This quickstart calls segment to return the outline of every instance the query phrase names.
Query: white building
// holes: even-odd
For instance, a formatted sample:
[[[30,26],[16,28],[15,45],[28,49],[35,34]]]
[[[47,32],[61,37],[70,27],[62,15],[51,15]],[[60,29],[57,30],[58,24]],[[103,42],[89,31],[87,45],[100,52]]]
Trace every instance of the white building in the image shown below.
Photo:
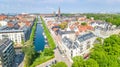
[[[92,33],[90,32],[83,35],[80,35],[77,37],[76,38],[73,42],[69,37],[65,36],[62,38],[62,47],[63,51],[65,54],[69,59],[69,60],[73,61],[72,60],[71,58],[77,56],[84,56],[89,53],[89,51],[93,46],[93,44],[96,39],[96,36]]]
[[[21,45],[24,40],[24,43],[27,39],[28,40],[30,35],[32,26],[28,27],[29,26],[25,26],[21,28],[17,29],[15,27],[11,28],[10,28],[6,26],[2,26],[4,27],[0,27],[0,39],[8,38],[12,40],[15,44],[17,44]]]
[[[0,21],[0,26],[6,26],[7,24],[7,22],[5,21]]]
[[[4,30],[6,31],[0,31],[0,39],[8,38],[12,40],[15,44],[21,44],[23,39],[24,40],[25,40],[25,36],[23,31],[21,30],[22,31],[18,30],[13,30],[15,31],[11,30],[13,31],[8,31]]]
[[[116,25],[113,25],[109,23],[100,21],[95,21],[97,22],[93,22],[92,21],[91,26],[94,27],[94,31],[93,32],[97,37],[106,38],[110,36],[110,32],[114,31],[115,29],[116,31]]]
[[[90,25],[95,28],[98,27],[103,28],[105,30],[110,30],[115,28],[116,26],[111,24],[107,22],[97,21],[93,22],[90,24]]]
[[[45,22],[51,21],[55,21],[54,17],[44,17],[43,20],[47,21]]]

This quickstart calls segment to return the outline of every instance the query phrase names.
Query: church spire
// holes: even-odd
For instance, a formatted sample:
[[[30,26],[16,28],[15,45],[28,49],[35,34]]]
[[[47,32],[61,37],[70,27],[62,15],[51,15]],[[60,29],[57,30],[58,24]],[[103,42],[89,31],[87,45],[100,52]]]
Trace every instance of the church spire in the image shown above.
[[[59,18],[61,15],[60,7],[59,6],[58,13]]]

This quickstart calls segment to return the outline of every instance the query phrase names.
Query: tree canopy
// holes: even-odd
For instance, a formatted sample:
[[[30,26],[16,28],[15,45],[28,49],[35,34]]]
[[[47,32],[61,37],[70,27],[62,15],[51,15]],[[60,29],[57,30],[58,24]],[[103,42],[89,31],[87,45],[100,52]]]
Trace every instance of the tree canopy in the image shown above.
[[[55,53],[54,52],[51,48],[45,48],[44,51],[43,51],[45,56],[51,56]]]
[[[80,24],[84,26],[88,24],[84,22]]]
[[[51,66],[52,67],[67,67],[66,63],[64,62],[58,62],[58,63]]]
[[[25,59],[24,66],[26,67],[30,67],[30,66],[38,55],[40,54],[38,53],[34,50],[33,41],[35,34],[36,27],[38,19],[37,17],[34,22],[34,24],[32,28],[31,34],[30,35],[30,39],[24,43],[23,50],[23,51],[25,54]]]
[[[104,44],[96,44],[92,50],[91,51],[90,57],[86,60],[82,59],[84,58],[79,57],[75,57],[73,58],[74,64],[73,62],[72,67],[119,67],[120,65],[120,36],[118,35],[114,35],[110,36],[110,37],[105,39],[103,43]]]
[[[65,29],[67,27],[68,23],[67,22],[63,22],[60,24],[59,25],[61,29]]]
[[[88,18],[93,17],[94,17],[95,20],[101,20],[112,23],[113,24],[119,26],[120,24],[120,17],[119,19],[120,15],[120,14],[95,14],[89,13],[91,14],[83,14],[86,15]]]

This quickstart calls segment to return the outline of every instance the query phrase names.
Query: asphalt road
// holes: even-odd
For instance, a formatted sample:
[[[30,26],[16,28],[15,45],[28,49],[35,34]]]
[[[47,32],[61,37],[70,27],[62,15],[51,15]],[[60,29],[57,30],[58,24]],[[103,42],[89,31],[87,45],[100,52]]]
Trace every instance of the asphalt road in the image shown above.
[[[37,66],[35,67],[45,67],[51,65],[53,61],[54,63],[55,59],[58,63],[59,62],[61,61],[66,63],[68,67],[71,67],[72,63],[69,61],[67,57],[60,53],[60,52],[57,47],[54,51],[55,53],[55,58],[52,59],[44,63]]]
[[[68,67],[71,67],[72,63],[71,61],[70,63],[70,61],[65,55],[60,53],[60,49],[59,51],[58,48],[56,48],[55,53],[55,57],[58,62],[60,62],[61,61],[66,63]]]

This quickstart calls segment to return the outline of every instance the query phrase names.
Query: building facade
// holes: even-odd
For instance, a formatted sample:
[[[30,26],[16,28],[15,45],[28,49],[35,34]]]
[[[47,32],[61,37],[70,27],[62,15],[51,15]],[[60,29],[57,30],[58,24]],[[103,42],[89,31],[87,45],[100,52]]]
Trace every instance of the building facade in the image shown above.
[[[69,38],[70,37],[64,36],[62,39],[62,49],[65,54],[69,59],[70,60],[72,61],[71,57],[72,58],[76,56],[81,56],[85,57],[86,54],[88,54],[90,49],[93,48],[93,44],[96,39],[96,36],[91,32],[88,33],[85,33],[87,34],[77,36],[75,40],[74,41]]]
[[[15,44],[21,44],[23,40],[24,41],[25,41],[29,39],[30,33],[31,32],[30,28],[26,28],[28,27],[24,28],[23,30],[1,30],[0,33],[0,39],[8,38],[12,40]]]
[[[13,66],[15,55],[15,51],[13,46],[13,42],[9,39],[2,39],[4,40],[0,40],[0,67],[13,67],[12,64]]]
[[[29,15],[25,14],[19,14],[17,15],[7,15],[7,17],[6,17],[2,20],[0,22],[0,39],[8,38],[9,39],[13,41],[16,47],[19,46],[17,47],[21,47],[23,43],[29,39],[32,27],[36,18],[35,14],[34,16],[30,14],[31,15],[27,14]],[[3,15],[2,17],[4,17]]]

